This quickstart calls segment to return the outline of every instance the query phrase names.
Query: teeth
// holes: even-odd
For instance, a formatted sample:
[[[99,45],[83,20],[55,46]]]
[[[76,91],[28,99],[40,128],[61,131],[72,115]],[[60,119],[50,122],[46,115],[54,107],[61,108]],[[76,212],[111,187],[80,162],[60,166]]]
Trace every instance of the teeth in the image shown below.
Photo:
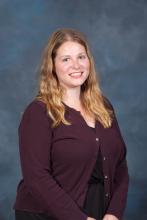
[[[74,73],[69,74],[72,76],[79,76],[84,72],[76,72]]]

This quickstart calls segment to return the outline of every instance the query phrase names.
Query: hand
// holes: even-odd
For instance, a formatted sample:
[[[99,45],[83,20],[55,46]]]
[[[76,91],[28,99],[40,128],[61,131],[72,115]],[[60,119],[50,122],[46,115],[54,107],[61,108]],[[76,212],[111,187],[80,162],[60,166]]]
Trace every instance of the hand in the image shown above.
[[[88,216],[87,220],[97,220],[95,218],[89,217]]]
[[[104,220],[120,220],[115,216],[110,214],[106,214],[103,219]]]

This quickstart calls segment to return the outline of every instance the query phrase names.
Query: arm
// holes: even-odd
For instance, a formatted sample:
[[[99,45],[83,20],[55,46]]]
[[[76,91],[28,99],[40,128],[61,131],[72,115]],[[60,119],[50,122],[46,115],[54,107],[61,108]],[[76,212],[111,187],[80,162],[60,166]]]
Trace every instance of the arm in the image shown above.
[[[24,179],[26,185],[30,192],[37,201],[44,205],[44,209],[46,213],[54,217],[59,220],[86,220],[87,216],[83,213],[77,205],[71,198],[59,185],[51,175],[50,162],[50,154],[51,138],[52,134],[51,129],[51,124],[48,117],[47,118],[46,113],[41,105],[36,103],[32,103],[26,110],[23,116],[19,129],[19,139],[20,155],[22,172]]]
[[[126,150],[126,146],[122,136],[121,133],[117,120],[114,109],[110,102],[109,101],[109,105],[113,111],[114,115],[114,118],[112,126],[114,126],[114,128],[117,131],[121,141],[121,151],[119,160],[116,168],[114,180],[114,190],[109,206],[107,210],[107,214],[108,214],[104,220],[110,220],[121,219],[123,215],[124,210],[126,205],[128,189],[129,179],[127,163],[126,159],[126,155],[127,151]],[[114,214],[114,219],[112,218],[113,216]],[[109,215],[111,216],[108,216]]]

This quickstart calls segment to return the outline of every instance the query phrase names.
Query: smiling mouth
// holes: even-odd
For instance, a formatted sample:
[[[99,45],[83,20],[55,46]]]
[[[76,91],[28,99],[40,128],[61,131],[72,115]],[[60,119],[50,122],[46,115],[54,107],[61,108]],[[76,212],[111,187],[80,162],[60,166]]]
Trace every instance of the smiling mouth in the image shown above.
[[[70,76],[75,77],[80,77],[83,73],[83,71],[79,72],[74,72],[69,74]]]

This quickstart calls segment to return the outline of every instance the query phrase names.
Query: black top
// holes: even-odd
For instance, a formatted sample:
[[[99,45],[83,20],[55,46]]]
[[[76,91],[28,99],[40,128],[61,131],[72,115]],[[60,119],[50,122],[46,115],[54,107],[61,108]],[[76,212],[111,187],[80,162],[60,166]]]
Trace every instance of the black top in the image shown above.
[[[96,219],[96,220],[100,220],[103,218],[104,214],[104,180],[102,166],[102,157],[101,152],[99,147],[99,150],[96,163],[91,176],[88,182],[89,185],[87,193],[85,200],[84,206],[84,210],[89,217],[92,217]],[[95,132],[95,128],[91,128],[94,130]]]

